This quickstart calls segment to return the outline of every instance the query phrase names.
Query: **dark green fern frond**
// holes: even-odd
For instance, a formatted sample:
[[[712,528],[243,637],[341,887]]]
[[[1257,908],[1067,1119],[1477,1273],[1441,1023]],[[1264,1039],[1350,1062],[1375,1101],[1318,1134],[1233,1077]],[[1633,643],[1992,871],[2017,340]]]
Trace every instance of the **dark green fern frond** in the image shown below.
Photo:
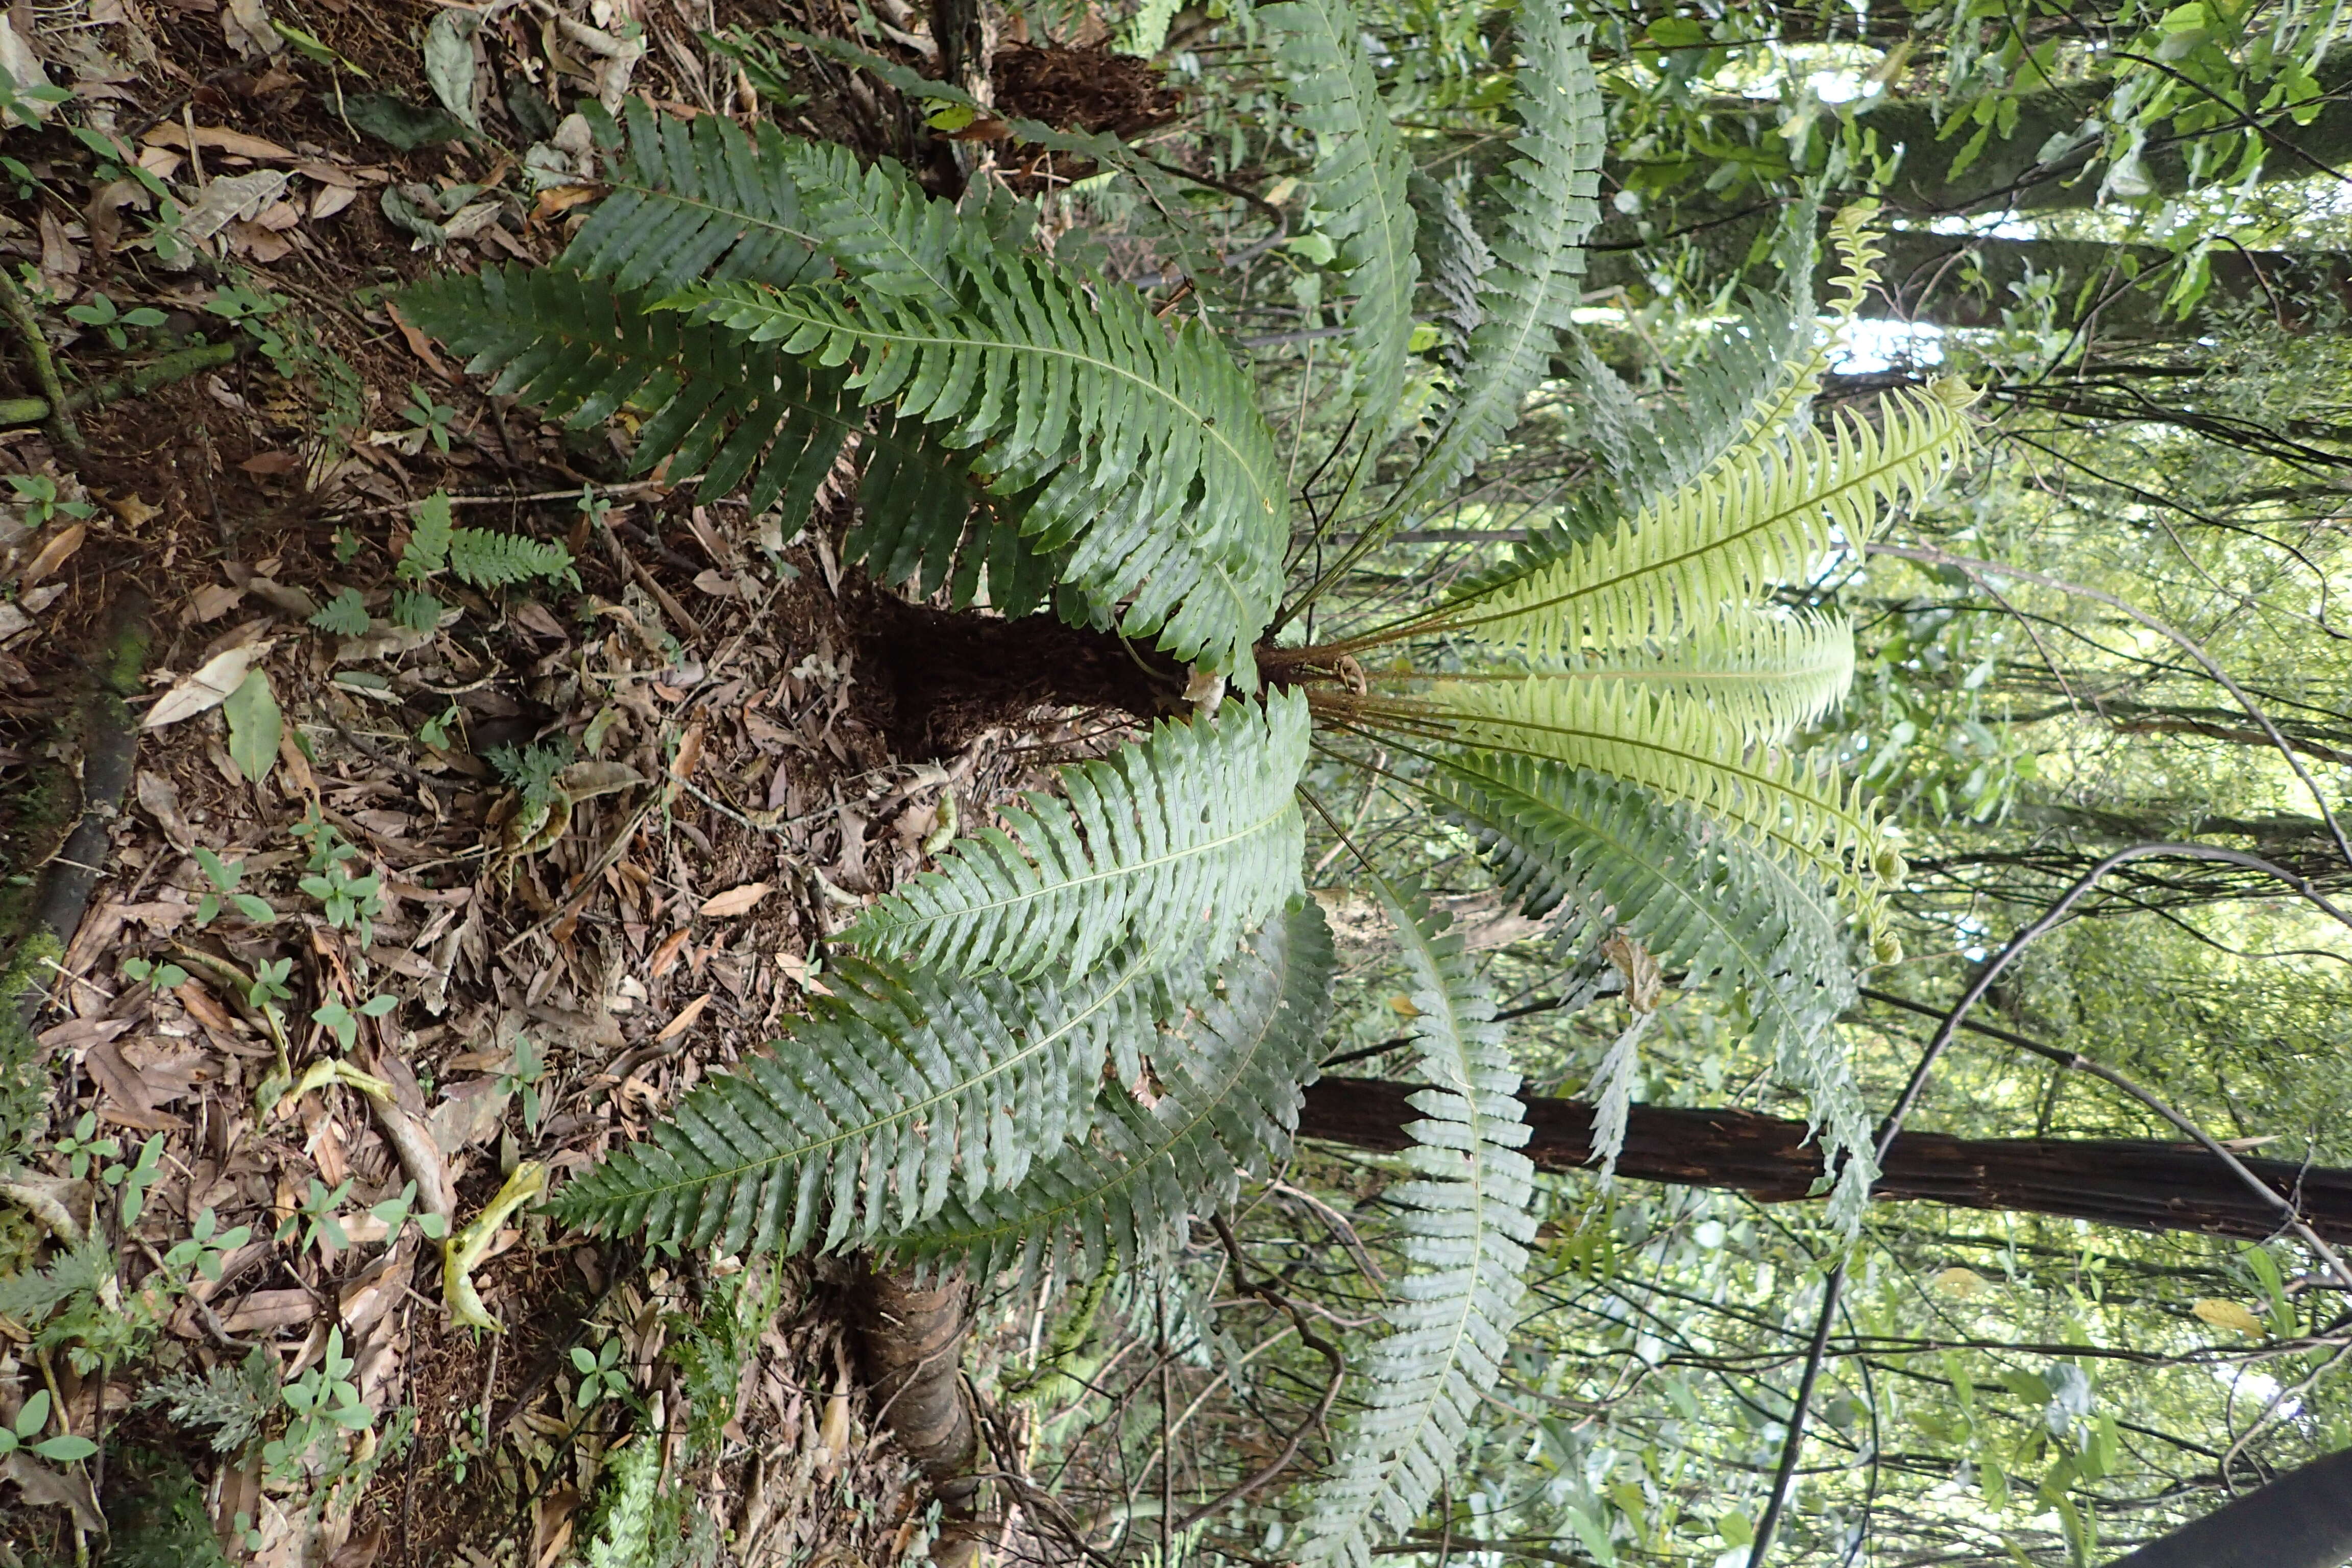
[[[991,605],[1006,616],[1025,616],[1047,602],[1057,574],[1055,562],[1020,533],[1023,498],[992,495],[971,468],[971,454],[946,448],[934,427],[877,409],[857,446],[859,513],[842,542],[845,561],[863,563],[884,583],[908,585],[924,598],[949,585],[951,604],[960,609],[972,602],[985,568]]]
[[[1371,443],[1379,446],[1397,409],[1405,374],[1418,265],[1414,245],[1416,219],[1407,196],[1412,163],[1384,100],[1362,41],[1362,26],[1349,0],[1288,0],[1259,11],[1258,19],[1277,35],[1276,56],[1286,73],[1285,90],[1318,144],[1313,180],[1318,228],[1336,243],[1355,299],[1348,308],[1352,364]]]
[[[1504,1047],[1491,994],[1418,888],[1391,889],[1379,889],[1401,941],[1423,1076],[1430,1085],[1409,1100],[1424,1117],[1407,1127],[1415,1145],[1403,1155],[1420,1178],[1388,1187],[1384,1197],[1398,1206],[1402,1251],[1409,1267],[1386,1313],[1392,1331],[1376,1344],[1361,1370],[1362,1406],[1348,1427],[1296,1539],[1301,1562],[1369,1568],[1374,1549],[1412,1531],[1453,1465],[1475,1412],[1498,1378],[1520,1297],[1527,1245],[1532,1237],[1532,1165],[1519,1151],[1529,1134],[1517,1097],[1520,1076]]]
[[[642,1230],[649,1240],[726,1250],[856,1247],[922,1222],[959,1194],[967,1200],[1022,1182],[1034,1163],[1087,1131],[1103,1068],[1116,1042],[1150,1035],[1160,994],[1156,956],[1129,948],[1081,984],[958,979],[904,965],[845,959],[825,973],[833,995],[814,998],[812,1015],[768,1054],[698,1085],[655,1131],[570,1183],[550,1205],[562,1218],[611,1234]]]
[[[1017,116],[1006,121],[1012,142],[1082,158],[1132,182],[1145,201],[1138,232],[1166,241],[1177,266],[1202,289],[1213,290],[1223,260],[1200,228],[1179,216],[1186,211],[1184,186],[1170,175],[1168,169],[1110,133],[1065,130]],[[771,37],[874,75],[915,104],[954,107],[993,115],[1001,109],[983,104],[960,88],[925,77],[908,67],[845,38],[809,33],[780,25],[752,36],[720,36],[709,40],[718,51],[739,62],[761,92],[779,97],[793,91],[786,71],[766,39]]]
[[[1287,1149],[1306,1082],[1313,1078],[1336,961],[1328,923],[1313,900],[1299,900],[1266,923],[1216,977],[1218,994],[1150,1052],[1159,1097],[1148,1108],[1124,1088],[1105,1087],[1093,1138],[1037,1169],[1019,1187],[951,1204],[935,1219],[897,1239],[895,1250],[929,1262],[961,1261],[974,1278],[988,1278],[1017,1266],[1027,1279],[1073,1258],[1080,1272],[1095,1273],[1109,1257],[1129,1270],[1181,1244],[1187,1217],[1224,1208],[1235,1200],[1243,1173],[1261,1177]]]
[[[1021,525],[1041,548],[1062,556],[1064,578],[1131,637],[1151,636],[1174,656],[1251,678],[1253,640],[1272,617],[1287,534],[1287,499],[1274,444],[1247,383],[1210,333],[1190,322],[1170,333],[1130,289],[1090,285],[1038,257],[997,254],[974,261],[964,279],[965,303],[950,314],[919,300],[865,293],[846,285],[782,290],[739,285],[689,289],[668,302],[686,313],[825,365],[850,365],[849,384],[869,403],[895,402],[899,415],[941,426],[940,440],[955,449],[985,446],[997,493],[1034,491]]]
[[[561,264],[586,275],[610,278],[623,287],[667,293],[697,281],[761,283],[780,288],[831,277],[835,267],[870,291],[953,303],[959,272],[950,258],[960,249],[1017,248],[1025,223],[1000,234],[983,195],[963,206],[931,199],[894,160],[865,164],[845,146],[787,137],[763,122],[750,135],[722,116],[671,121],[633,100],[626,106],[626,147],[610,173],[611,191],[565,251]]]
[[[1450,758],[1438,771],[1433,793],[1477,833],[1484,852],[1509,896],[1539,915],[1565,901],[1603,928],[1622,927],[1664,965],[1687,969],[1689,988],[1709,986],[1742,999],[1755,1024],[1755,1042],[1773,1056],[1780,1079],[1807,1095],[1828,1156],[1852,1155],[1836,1197],[1839,1218],[1857,1215],[1874,1176],[1869,1127],[1849,1062],[1830,1026],[1855,999],[1852,945],[1842,910],[1826,885],[1709,825],[1689,807],[1671,805],[1634,785],[1553,762],[1488,752]]]
[[[1779,290],[1750,289],[1736,321],[1707,333],[1703,348],[1682,371],[1675,398],[1638,398],[1614,370],[1601,361],[1580,334],[1573,334],[1568,362],[1584,410],[1583,426],[1599,458],[1600,486],[1618,515],[1633,515],[1655,496],[1687,483],[1775,418],[1801,413],[1811,385],[1803,381],[1817,342],[1829,341],[1836,324],[1825,327],[1815,319],[1811,286],[1819,215],[1813,204],[1802,202],[1784,216],[1772,252],[1780,283]]]
[[[520,397],[575,427],[592,427],[625,405],[645,416],[637,438],[636,467],[641,472],[667,458],[676,475],[699,473],[709,493],[723,493],[751,479],[748,501],[755,511],[779,504],[790,518],[803,517],[848,437],[863,428],[866,417],[837,374],[676,314],[648,310],[649,298],[561,268],[528,269],[490,267],[471,277],[446,273],[418,285],[401,298],[408,320],[467,357],[470,373],[491,376],[493,392]]]
[[[1546,374],[1561,332],[1569,328],[1584,268],[1582,244],[1600,217],[1596,199],[1605,130],[1601,94],[1585,51],[1586,26],[1565,21],[1555,0],[1526,0],[1515,16],[1521,58],[1513,106],[1523,130],[1513,149],[1519,154],[1501,176],[1499,195],[1507,210],[1503,233],[1493,241],[1493,263],[1481,274],[1480,315],[1454,399],[1441,430],[1381,514],[1383,526],[1423,513],[1444,499],[1517,421],[1528,392]]]
[[[1086,973],[1101,955],[1134,938],[1158,933],[1215,956],[1299,890],[1304,830],[1292,793],[1306,759],[1309,725],[1306,698],[1296,691],[1271,695],[1263,709],[1230,701],[1215,721],[1162,721],[1147,742],[1059,772],[1064,800],[1032,794],[1022,810],[1006,810],[1011,834],[991,827],[956,842],[935,871],[915,878],[872,908],[844,934],[871,950],[961,973]]]
[[[1466,366],[1469,346],[1485,316],[1480,298],[1482,279],[1492,264],[1493,256],[1475,228],[1462,198],[1452,184],[1416,174],[1412,185],[1412,197],[1424,220],[1421,231],[1430,253],[1427,275],[1442,307],[1437,314],[1450,333],[1444,351],[1449,367],[1458,378]]]
[[[755,280],[781,286],[830,275],[831,264],[801,195],[803,148],[763,121],[751,136],[724,116],[704,115],[687,121],[669,119],[633,98],[625,103],[626,142],[607,174],[610,190],[563,252],[561,264],[585,276],[608,278],[623,289],[667,292],[698,279]]]

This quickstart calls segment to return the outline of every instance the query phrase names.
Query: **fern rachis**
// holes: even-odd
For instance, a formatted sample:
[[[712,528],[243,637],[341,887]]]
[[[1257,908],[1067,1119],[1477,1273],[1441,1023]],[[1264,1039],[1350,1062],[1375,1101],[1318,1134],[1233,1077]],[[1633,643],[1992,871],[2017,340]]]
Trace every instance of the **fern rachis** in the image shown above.
[[[1161,1081],[1154,1104],[1143,1105],[1123,1086],[1105,1086],[1095,1132],[1038,1168],[1019,1187],[952,1203],[940,1216],[896,1238],[894,1250],[929,1262],[964,1258],[984,1278],[1014,1267],[1034,1274],[1074,1247],[1083,1269],[1155,1261],[1180,1238],[1184,1217],[1231,1204],[1244,1172],[1262,1175],[1281,1156],[1319,1050],[1336,959],[1319,905],[1302,899],[1269,921],[1224,968],[1208,1004],[1153,1047],[1154,1072]]]
[[[1167,957],[1133,949],[1073,985],[964,981],[900,965],[848,961],[829,977],[835,994],[777,1050],[697,1086],[650,1139],[633,1144],[562,1190],[551,1205],[560,1215],[610,1230],[641,1229],[653,1238],[730,1250],[856,1246],[921,1221],[950,1199],[1018,1184],[1041,1152],[1055,1148],[1090,1121],[1092,1090],[1118,1041],[1150,1030],[1154,979]]]
[[[1272,696],[1262,710],[1233,702],[1217,720],[1162,724],[1146,743],[1063,772],[1066,802],[1032,796],[1025,811],[1007,812],[1014,835],[990,829],[957,842],[935,871],[913,879],[874,908],[849,934],[877,950],[974,973],[1036,973],[1053,965],[1081,973],[1107,950],[1145,930],[1191,930],[1213,952],[1257,923],[1297,890],[1304,830],[1291,793],[1307,754],[1308,714],[1303,696]]]
[[[1339,1441],[1332,1477],[1316,1487],[1300,1538],[1307,1562],[1365,1568],[1381,1540],[1412,1529],[1450,1467],[1480,1400],[1498,1379],[1535,1223],[1528,1211],[1533,1167],[1519,1149],[1529,1135],[1517,1095],[1519,1076],[1504,1049],[1491,996],[1418,889],[1382,887],[1380,892],[1398,931],[1412,987],[1412,1026],[1427,1087],[1410,1100],[1424,1118],[1409,1128],[1416,1142],[1404,1157],[1419,1178],[1388,1188],[1387,1197],[1401,1207],[1402,1246],[1410,1268],[1386,1313],[1392,1331],[1377,1343],[1362,1372],[1366,1403]]]

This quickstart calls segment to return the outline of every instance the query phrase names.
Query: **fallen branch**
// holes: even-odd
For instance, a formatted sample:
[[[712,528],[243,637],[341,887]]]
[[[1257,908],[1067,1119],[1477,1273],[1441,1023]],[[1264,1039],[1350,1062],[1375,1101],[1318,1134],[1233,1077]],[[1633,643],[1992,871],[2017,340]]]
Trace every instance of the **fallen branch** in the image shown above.
[[[242,343],[235,340],[178,350],[121,376],[67,394],[51,386],[48,396],[0,399],[0,427],[47,422],[61,395],[68,421],[72,413],[101,407],[121,400],[142,396],[199,372],[235,362],[242,351]]]
[[[15,280],[0,270],[0,311],[5,311],[25,342],[37,381],[45,394],[47,406],[41,417],[52,417],[53,428],[62,445],[78,453],[86,450],[86,443],[71,416],[69,397],[64,391],[53,354],[35,311]]]

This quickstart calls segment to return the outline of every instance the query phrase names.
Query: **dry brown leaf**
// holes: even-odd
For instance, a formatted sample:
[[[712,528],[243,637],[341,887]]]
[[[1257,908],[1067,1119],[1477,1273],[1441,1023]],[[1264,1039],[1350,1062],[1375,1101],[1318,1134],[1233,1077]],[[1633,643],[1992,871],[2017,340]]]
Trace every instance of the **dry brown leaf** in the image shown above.
[[[152,1103],[161,1107],[191,1094],[208,1075],[205,1069],[207,1053],[194,1043],[151,1037],[138,1037],[126,1041],[120,1049],[124,1061],[140,1075]]]
[[[357,199],[358,188],[351,184],[333,184],[320,185],[311,197],[308,216],[310,220],[316,222],[334,216],[351,205]]]
[[[1627,1005],[1637,1014],[1654,1013],[1662,997],[1663,978],[1661,967],[1655,957],[1622,927],[1601,943],[1601,953],[1624,978]]]
[[[199,624],[217,618],[236,608],[244,600],[246,589],[224,584],[205,584],[190,595],[185,619]]]
[[[725,918],[741,915],[757,904],[772,890],[770,883],[756,882],[740,886],[713,895],[701,904],[698,911],[703,917]]]
[[[388,1531],[384,1522],[380,1519],[371,1529],[348,1540],[328,1561],[327,1568],[371,1568],[382,1554],[388,1541]]]
[[[223,1317],[223,1330],[234,1335],[261,1331],[273,1334],[281,1330],[307,1325],[318,1316],[318,1304],[308,1290],[299,1288],[255,1291],[242,1300]]]
[[[671,769],[674,777],[681,781],[691,780],[702,755],[705,727],[699,721],[688,727],[681,737],[678,750]]]
[[[266,639],[229,649],[206,661],[198,669],[176,682],[146,715],[142,728],[155,729],[191,718],[217,707],[239,686],[257,661],[274,645]]]
[[[674,965],[690,935],[690,928],[679,928],[669,935],[656,949],[649,963],[649,972],[653,978],[660,978]]]
[[[534,1561],[537,1568],[551,1568],[567,1554],[572,1537],[574,1517],[582,1501],[578,1491],[569,1487],[556,1488],[540,1499],[534,1510]]]
[[[149,504],[135,493],[127,493],[123,496],[105,499],[105,504],[115,516],[128,527],[135,530],[163,513],[163,507]]]
[[[211,237],[235,221],[250,218],[279,199],[289,178],[283,171],[256,170],[247,174],[214,180],[182,219],[182,231],[191,242]]]
[[[50,539],[33,557],[24,569],[19,580],[21,587],[30,587],[55,570],[78,551],[87,535],[86,524],[75,522]]]
[[[429,339],[422,332],[405,321],[395,305],[387,302],[384,308],[390,319],[412,352],[434,375],[444,381],[451,381],[455,379],[445,362],[436,353]]]
[[[0,1461],[0,1474],[16,1484],[24,1500],[37,1506],[56,1506],[68,1509],[79,1528],[93,1535],[104,1532],[107,1521],[100,1510],[90,1479],[78,1468],[69,1472],[42,1464],[26,1449],[17,1448]]]
[[[260,160],[291,163],[298,162],[299,154],[275,142],[233,130],[198,125],[194,129],[194,142],[197,147],[215,149],[226,154]],[[189,131],[176,121],[166,121],[145,132],[142,138],[142,144],[187,150],[190,144]]]
[[[200,981],[192,978],[175,988],[173,993],[188,1013],[207,1027],[225,1035],[235,1034],[236,1026],[235,1021],[226,1009],[215,999]]]
[[[84,1055],[83,1065],[99,1087],[101,1095],[125,1109],[139,1113],[152,1113],[155,1108],[140,1074],[122,1058],[119,1047],[110,1041],[91,1047]]]
[[[170,842],[184,852],[190,850],[194,845],[194,830],[182,813],[175,788],[166,778],[142,768],[135,775],[134,792],[138,805],[153,818]]]
[[[600,185],[569,184],[550,187],[539,194],[530,218],[531,225],[541,225],[583,203],[599,199],[606,194],[605,187]]]
[[[705,993],[686,1005],[672,1020],[658,1032],[656,1037],[657,1042],[666,1042],[684,1033],[693,1026],[707,1008],[711,999],[711,994]]]

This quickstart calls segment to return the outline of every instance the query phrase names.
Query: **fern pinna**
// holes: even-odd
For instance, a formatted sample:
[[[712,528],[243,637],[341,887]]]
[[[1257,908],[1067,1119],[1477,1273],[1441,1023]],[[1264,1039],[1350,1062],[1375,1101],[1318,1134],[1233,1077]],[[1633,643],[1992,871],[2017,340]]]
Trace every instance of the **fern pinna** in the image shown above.
[[[635,462],[802,517],[830,476],[856,474],[845,553],[889,583],[1013,616],[1041,610],[1160,647],[1224,690],[971,831],[849,926],[811,1014],[767,1053],[693,1089],[667,1123],[558,1194],[562,1215],[690,1246],[868,1248],[982,1273],[1181,1268],[1190,1219],[1230,1204],[1283,1155],[1335,980],[1329,931],[1303,890],[1299,786],[1314,750],[1341,763],[1369,737],[1433,814],[1409,838],[1475,850],[1506,892],[1582,942],[1609,936],[1736,998],[1783,1079],[1810,1097],[1851,1224],[1871,1179],[1864,1117],[1834,1029],[1860,962],[1892,952],[1883,895],[1905,867],[1875,805],[1802,744],[1853,679],[1852,630],[1827,607],[1794,608],[1828,560],[1863,548],[1883,513],[1932,491],[1969,449],[1966,388],[1937,386],[1815,421],[1809,405],[1875,260],[1862,206],[1831,225],[1845,277],[1822,321],[1806,297],[1817,215],[1792,216],[1781,248],[1791,295],[1764,301],[1671,406],[1636,399],[1572,333],[1605,123],[1582,26],[1541,2],[1517,9],[1515,158],[1483,194],[1501,225],[1482,235],[1460,191],[1418,174],[1348,0],[1294,0],[1265,9],[1280,97],[1312,147],[1308,209],[1348,285],[1335,353],[1350,401],[1309,538],[1290,536],[1297,464],[1274,438],[1238,344],[1041,241],[1034,210],[980,183],[958,203],[931,199],[896,164],[708,115],[679,122],[631,104],[606,189],[556,266],[434,279],[403,307],[504,391],[584,426],[627,407],[639,418]],[[1531,1225],[1517,1075],[1475,967],[1403,878],[1381,885],[1407,977],[1423,1088],[1395,1231],[1407,1270],[1349,1388],[1350,1414],[1305,1506],[1304,1559],[1358,1564],[1418,1520],[1498,1374]],[[1332,590],[1402,529],[1450,503],[1507,445],[1538,381],[1567,370],[1595,476],[1507,559],[1483,561],[1428,602],[1353,619]],[[1209,296],[1219,247],[1181,222],[1165,167],[1112,140],[1019,123],[1019,136],[1086,155],[1134,189]],[[786,36],[920,101],[971,110],[970,96],[837,41]],[[1435,359],[1418,360],[1416,317],[1443,320]],[[1415,207],[1437,218],[1425,281]]]

